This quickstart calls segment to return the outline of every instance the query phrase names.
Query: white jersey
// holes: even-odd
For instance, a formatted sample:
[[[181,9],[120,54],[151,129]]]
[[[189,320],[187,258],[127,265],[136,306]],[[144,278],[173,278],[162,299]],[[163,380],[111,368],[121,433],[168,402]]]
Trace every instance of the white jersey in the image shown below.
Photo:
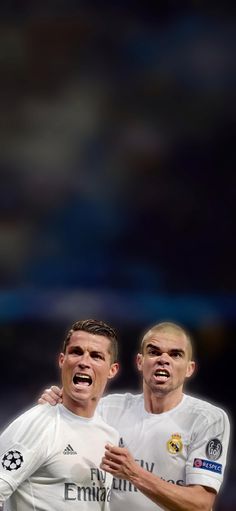
[[[127,393],[109,395],[101,399],[99,406],[99,412],[105,421],[119,430],[120,434],[120,445],[128,448],[140,466],[170,483],[178,485],[200,485],[210,487],[218,491],[222,482],[229,439],[229,423],[226,413],[221,409],[203,400],[184,395],[183,399],[179,405],[167,412],[159,414],[145,412],[143,395],[134,395]],[[156,505],[139,491],[129,482],[124,480],[114,479],[113,484],[111,507],[112,511],[153,511],[164,510],[161,506]]]
[[[118,444],[119,437],[117,431],[105,423],[97,413],[90,419],[77,416],[61,405],[56,407],[38,405],[16,419],[3,433],[0,438],[0,498],[7,499],[4,505],[4,510],[11,511],[108,511],[111,496],[112,476],[99,468],[104,451],[106,442]]]

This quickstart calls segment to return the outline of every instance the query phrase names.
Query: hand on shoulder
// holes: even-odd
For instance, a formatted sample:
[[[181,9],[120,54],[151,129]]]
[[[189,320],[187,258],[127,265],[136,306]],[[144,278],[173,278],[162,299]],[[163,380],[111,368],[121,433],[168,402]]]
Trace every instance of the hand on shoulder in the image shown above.
[[[48,403],[53,406],[59,403],[62,403],[62,391],[63,389],[59,387],[54,385],[49,388],[44,390],[39,399],[38,400],[38,404],[44,404]]]

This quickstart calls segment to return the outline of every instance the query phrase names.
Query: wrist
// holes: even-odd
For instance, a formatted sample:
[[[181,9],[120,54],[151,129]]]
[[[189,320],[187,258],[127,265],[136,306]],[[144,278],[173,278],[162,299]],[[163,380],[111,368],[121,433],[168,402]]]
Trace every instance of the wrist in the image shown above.
[[[134,469],[130,475],[129,477],[129,481],[135,486],[137,487],[137,488],[142,486],[142,485],[145,480],[147,473],[147,471],[145,470],[136,463]]]

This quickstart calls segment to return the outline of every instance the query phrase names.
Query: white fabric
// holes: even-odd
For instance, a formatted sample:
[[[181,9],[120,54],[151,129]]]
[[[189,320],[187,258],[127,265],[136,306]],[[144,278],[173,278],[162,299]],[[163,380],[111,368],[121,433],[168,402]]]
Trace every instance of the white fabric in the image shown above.
[[[0,438],[0,495],[5,498],[9,497],[4,505],[4,511],[65,511],[109,511],[109,505],[112,481],[112,476],[99,468],[104,451],[104,447],[107,442],[118,444],[118,433],[101,419],[97,414],[91,419],[79,417],[72,413],[61,405],[56,407],[38,405],[16,419],[3,433]]]
[[[99,412],[105,421],[118,429],[123,443],[130,451],[141,466],[165,480],[178,485],[196,484],[210,487],[218,491],[222,481],[229,438],[229,423],[226,413],[218,407],[199,399],[185,395],[181,403],[173,409],[165,413],[159,414],[147,413],[144,408],[143,395],[112,394],[102,398],[99,404]],[[114,479],[111,506],[111,511],[157,511],[163,509],[155,504],[136,489],[129,482]],[[219,449],[221,443],[223,447],[221,456]],[[208,456],[205,452],[209,441]],[[175,452],[175,446],[179,451]],[[217,440],[212,442],[212,438]]]

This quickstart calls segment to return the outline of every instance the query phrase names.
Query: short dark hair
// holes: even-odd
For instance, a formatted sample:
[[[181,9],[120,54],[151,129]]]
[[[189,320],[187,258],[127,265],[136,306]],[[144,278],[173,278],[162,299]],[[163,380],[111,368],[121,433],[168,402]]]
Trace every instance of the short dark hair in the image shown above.
[[[110,349],[111,359],[112,363],[116,362],[118,357],[118,340],[116,332],[113,327],[110,326],[104,322],[100,320],[92,319],[88,319],[84,320],[80,320],[74,323],[66,335],[63,345],[63,353],[65,353],[71,337],[74,331],[84,331],[92,334],[99,335],[106,337],[110,340]]]

